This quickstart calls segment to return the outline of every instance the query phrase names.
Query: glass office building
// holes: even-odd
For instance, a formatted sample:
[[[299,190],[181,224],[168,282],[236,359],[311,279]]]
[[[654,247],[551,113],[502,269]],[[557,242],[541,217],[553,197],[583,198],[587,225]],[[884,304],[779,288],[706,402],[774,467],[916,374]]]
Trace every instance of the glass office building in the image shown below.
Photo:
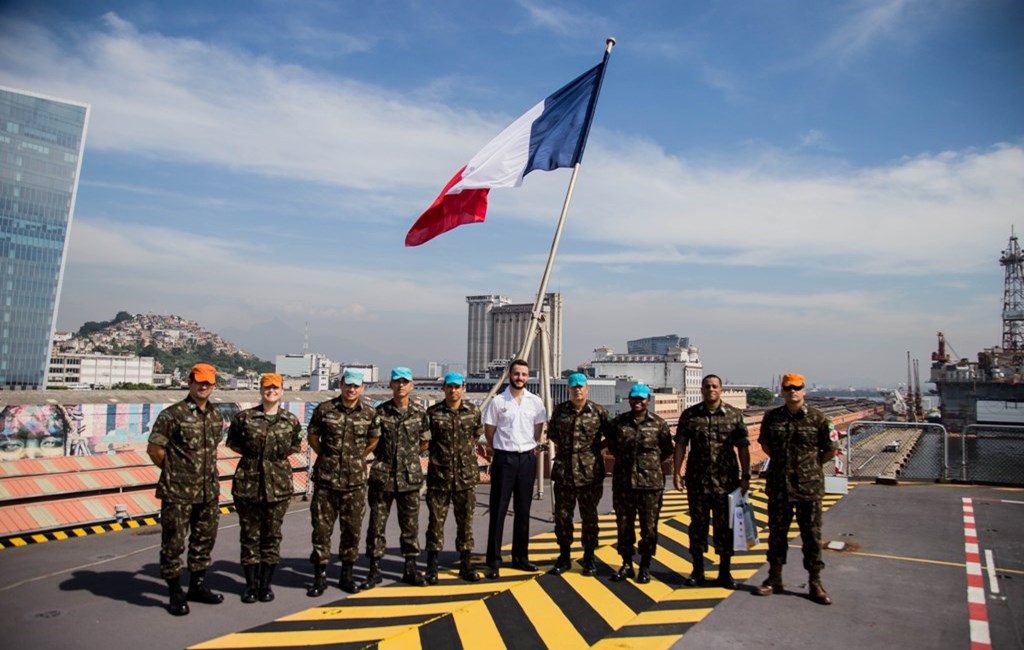
[[[89,114],[87,105],[47,97],[0,86],[0,389],[44,389],[56,318]]]

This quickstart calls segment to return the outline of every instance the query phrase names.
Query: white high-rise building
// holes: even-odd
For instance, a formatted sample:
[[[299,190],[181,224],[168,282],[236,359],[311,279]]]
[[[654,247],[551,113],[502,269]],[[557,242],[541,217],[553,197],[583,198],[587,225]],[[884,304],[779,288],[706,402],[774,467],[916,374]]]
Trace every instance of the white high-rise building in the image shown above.
[[[532,315],[533,304],[512,304],[507,297],[498,295],[468,296],[467,365],[466,370],[470,373],[485,372],[493,363],[502,366],[518,355],[525,340]],[[552,375],[557,376],[561,373],[562,353],[562,298],[560,293],[547,293],[541,306],[548,337]],[[540,338],[537,336],[527,358],[532,370],[540,370]]]
[[[428,362],[427,377],[432,378],[438,378],[442,377],[442,364],[438,362],[434,361]]]
[[[70,387],[111,388],[116,385],[125,383],[154,385],[154,357],[125,356],[73,353],[57,353],[52,355],[47,377],[48,387]]]
[[[302,354],[279,354],[275,356],[275,373],[288,377],[302,377],[311,376],[316,367],[316,360],[318,355],[307,353]]]
[[[691,345],[686,348],[675,346],[668,348],[667,354],[616,354],[611,348],[603,347],[594,350],[594,359],[589,363],[594,377],[623,377],[639,383],[644,383],[654,388],[672,388],[685,395],[685,407],[693,406],[701,401],[700,386],[703,375],[703,367],[699,357],[699,348]]]

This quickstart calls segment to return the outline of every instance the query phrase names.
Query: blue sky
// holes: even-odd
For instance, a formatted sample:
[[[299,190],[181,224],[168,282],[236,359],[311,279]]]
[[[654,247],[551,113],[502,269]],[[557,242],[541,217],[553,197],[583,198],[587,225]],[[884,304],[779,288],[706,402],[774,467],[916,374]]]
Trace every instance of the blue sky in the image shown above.
[[[926,368],[939,330],[963,357],[1000,342],[1003,272],[996,261],[1013,228],[1024,228],[1024,4],[1014,0],[870,0],[851,2],[393,2],[15,2],[5,2],[0,27],[0,84],[92,104],[92,113],[57,327],[67,329],[127,311],[179,314],[220,332],[263,357],[301,349],[304,323],[309,322],[310,348],[341,360],[408,365],[423,373],[427,360],[465,361],[466,294],[501,293],[520,303],[534,299],[570,173],[532,173],[520,189],[492,191],[487,223],[457,229],[415,249],[402,246],[406,231],[456,170],[514,118],[601,59],[606,36],[617,38],[550,287],[564,293],[564,367],[587,360],[598,345],[624,351],[626,339],[676,332],[699,345],[705,368],[735,382],[770,383],[772,375],[799,370],[816,384],[891,384],[905,379],[907,350]]]

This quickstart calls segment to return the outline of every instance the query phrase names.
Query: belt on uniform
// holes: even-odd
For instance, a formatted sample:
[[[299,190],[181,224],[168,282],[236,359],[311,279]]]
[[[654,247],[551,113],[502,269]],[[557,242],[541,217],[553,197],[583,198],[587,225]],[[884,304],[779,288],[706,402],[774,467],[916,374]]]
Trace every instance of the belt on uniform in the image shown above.
[[[499,449],[494,449],[495,453],[500,453],[514,455],[520,455],[531,454],[535,451],[536,447],[529,450],[523,451],[510,451]]]

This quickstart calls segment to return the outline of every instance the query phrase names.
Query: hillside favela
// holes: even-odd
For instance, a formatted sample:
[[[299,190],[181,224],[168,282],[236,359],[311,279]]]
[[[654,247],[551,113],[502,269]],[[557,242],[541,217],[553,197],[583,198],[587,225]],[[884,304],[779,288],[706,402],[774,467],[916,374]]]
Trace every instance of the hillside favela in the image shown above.
[[[102,10],[12,3],[0,50],[33,63],[0,62],[0,597],[4,648],[281,648],[694,648],[1024,649],[1024,259],[1019,240],[1024,160],[1019,34],[1024,12],[1011,2],[965,10],[876,0],[814,9],[658,5],[658,9],[522,2],[452,11],[408,2],[392,8],[298,3],[239,11],[186,1],[176,11],[111,2]]]

